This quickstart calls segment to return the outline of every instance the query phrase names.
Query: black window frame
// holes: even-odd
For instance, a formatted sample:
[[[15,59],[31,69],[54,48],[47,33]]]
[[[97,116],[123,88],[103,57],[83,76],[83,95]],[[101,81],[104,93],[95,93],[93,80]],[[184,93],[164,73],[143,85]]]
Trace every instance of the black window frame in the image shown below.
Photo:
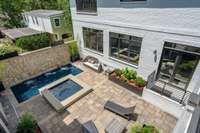
[[[110,32],[109,35],[109,56],[113,58],[118,59],[118,60],[126,62],[130,64],[138,66],[139,62],[139,61],[141,50],[143,38],[141,37],[125,34],[118,33],[112,32]],[[122,52],[122,48],[127,49],[125,52],[128,54],[126,56],[128,57],[127,60],[122,59],[120,56],[120,49]],[[137,56],[138,56],[136,62],[131,61],[131,55],[135,55],[134,58]],[[115,56],[112,52],[112,49],[115,49],[116,50],[116,54]],[[123,47],[124,46],[123,42],[126,42],[127,48]],[[117,46],[118,47],[112,47],[113,44]],[[117,42],[113,43],[111,42],[115,40],[115,41]],[[135,48],[131,50],[130,47],[131,47]],[[116,35],[116,37],[113,36]],[[135,49],[137,50],[134,50]]]
[[[97,0],[76,0],[76,6],[77,12],[81,12],[96,13],[97,11]]]
[[[84,48],[86,48],[99,53],[103,54],[103,34],[103,30],[94,29],[92,28],[82,27],[83,33]],[[92,44],[87,44],[90,43],[95,40],[91,40],[91,36],[90,35],[96,36],[95,37],[96,41],[95,39],[96,45],[96,50],[93,46],[92,48]],[[98,49],[101,47],[102,49]],[[86,41],[90,40],[89,41],[89,42]],[[84,38],[87,37],[89,38]],[[98,40],[99,39],[101,40]]]
[[[120,2],[146,2],[148,0],[120,0]]]
[[[60,18],[54,18],[54,23],[56,27],[60,27],[61,26],[61,22]],[[56,23],[56,20],[58,20],[58,23]],[[58,24],[60,25],[57,25]]]

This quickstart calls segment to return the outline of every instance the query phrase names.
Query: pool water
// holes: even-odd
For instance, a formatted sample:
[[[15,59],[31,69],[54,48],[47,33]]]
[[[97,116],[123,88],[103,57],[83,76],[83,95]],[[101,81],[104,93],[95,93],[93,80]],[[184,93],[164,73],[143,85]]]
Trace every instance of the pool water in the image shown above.
[[[20,103],[29,99],[34,96],[39,94],[39,89],[57,80],[70,74],[74,75],[75,76],[82,72],[80,69],[70,64],[63,66],[57,69],[47,72],[36,77],[25,81],[12,87],[11,88],[11,89],[19,103]]]
[[[69,80],[64,81],[63,83],[59,84],[58,85],[54,87],[49,90],[51,94],[52,93],[59,101],[62,101],[66,99],[82,89],[82,87],[80,85],[73,81],[69,79]]]

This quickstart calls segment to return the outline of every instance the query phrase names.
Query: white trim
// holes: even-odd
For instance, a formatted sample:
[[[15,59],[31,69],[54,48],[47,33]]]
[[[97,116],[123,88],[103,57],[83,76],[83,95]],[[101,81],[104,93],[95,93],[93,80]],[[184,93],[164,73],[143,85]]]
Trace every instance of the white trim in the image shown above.
[[[77,18],[72,18],[72,21],[81,22],[89,23],[93,24],[104,25],[115,27],[122,28],[126,28],[139,30],[143,30],[153,32],[157,32],[171,34],[181,35],[185,35],[195,37],[200,37],[200,33],[199,31],[183,30],[178,30],[174,28],[162,27],[151,26],[141,25],[129,24],[120,22],[103,20],[101,21],[96,20],[98,19],[84,19],[80,18],[82,19],[75,17]]]
[[[83,49],[92,53],[100,55],[100,56],[104,56],[104,54],[95,50],[84,47]]]
[[[123,61],[119,59],[109,56],[109,59],[116,61],[123,64],[127,65],[131,67],[135,67],[133,68],[138,69],[138,66],[127,62],[125,61]]]

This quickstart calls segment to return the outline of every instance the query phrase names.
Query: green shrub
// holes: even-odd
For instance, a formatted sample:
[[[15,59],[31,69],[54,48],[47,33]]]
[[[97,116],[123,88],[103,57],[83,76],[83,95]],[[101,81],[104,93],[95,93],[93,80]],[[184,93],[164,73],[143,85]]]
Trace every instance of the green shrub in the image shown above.
[[[127,80],[136,79],[137,73],[137,72],[133,70],[128,70],[130,69],[126,68],[123,70],[123,74],[124,76]]]
[[[115,69],[114,71],[116,75],[116,76],[120,77],[122,74],[122,70],[118,69]]]
[[[35,132],[37,128],[37,123],[35,119],[34,119],[32,115],[28,114],[23,115],[20,119],[19,117],[19,120],[17,124],[17,132],[15,133],[35,133]]]
[[[145,80],[141,77],[137,77],[135,81],[135,84],[139,87],[144,87],[145,85]]]
[[[142,132],[143,133],[159,133],[159,130],[154,127],[155,126],[149,125],[145,125],[144,127],[143,125]]]
[[[79,51],[78,48],[77,43],[78,42],[74,41],[70,43],[69,44],[69,52],[71,56],[71,57],[75,57],[75,56],[79,55]]]
[[[143,128],[141,125],[137,124],[136,125],[132,127],[131,132],[132,133],[160,133],[159,130],[154,127],[155,126],[149,125],[143,125]]]
[[[22,51],[21,49],[17,47],[10,44],[2,44],[4,45],[0,46],[0,55],[3,55],[16,51],[19,53]]]
[[[28,51],[34,50],[46,47],[50,45],[50,40],[48,35],[44,33],[44,34],[29,36],[23,37],[16,40],[16,46]]]
[[[187,70],[191,71],[195,66],[197,62],[196,60],[190,60],[192,61],[188,61],[183,63],[179,65],[179,68],[184,71],[189,71]]]
[[[142,133],[142,126],[138,124],[135,124],[131,129],[131,133]]]

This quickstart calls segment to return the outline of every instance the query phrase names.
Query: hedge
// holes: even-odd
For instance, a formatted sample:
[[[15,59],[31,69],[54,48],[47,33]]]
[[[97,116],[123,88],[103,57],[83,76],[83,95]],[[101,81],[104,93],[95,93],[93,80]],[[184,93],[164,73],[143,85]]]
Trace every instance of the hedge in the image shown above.
[[[19,53],[23,52],[22,51],[21,49],[17,47],[10,44],[2,44],[4,45],[0,46],[0,55],[3,55],[16,51]]]
[[[34,50],[46,47],[50,45],[50,40],[48,35],[46,34],[40,34],[38,35],[28,36],[20,38],[16,40],[16,46],[28,51]]]

